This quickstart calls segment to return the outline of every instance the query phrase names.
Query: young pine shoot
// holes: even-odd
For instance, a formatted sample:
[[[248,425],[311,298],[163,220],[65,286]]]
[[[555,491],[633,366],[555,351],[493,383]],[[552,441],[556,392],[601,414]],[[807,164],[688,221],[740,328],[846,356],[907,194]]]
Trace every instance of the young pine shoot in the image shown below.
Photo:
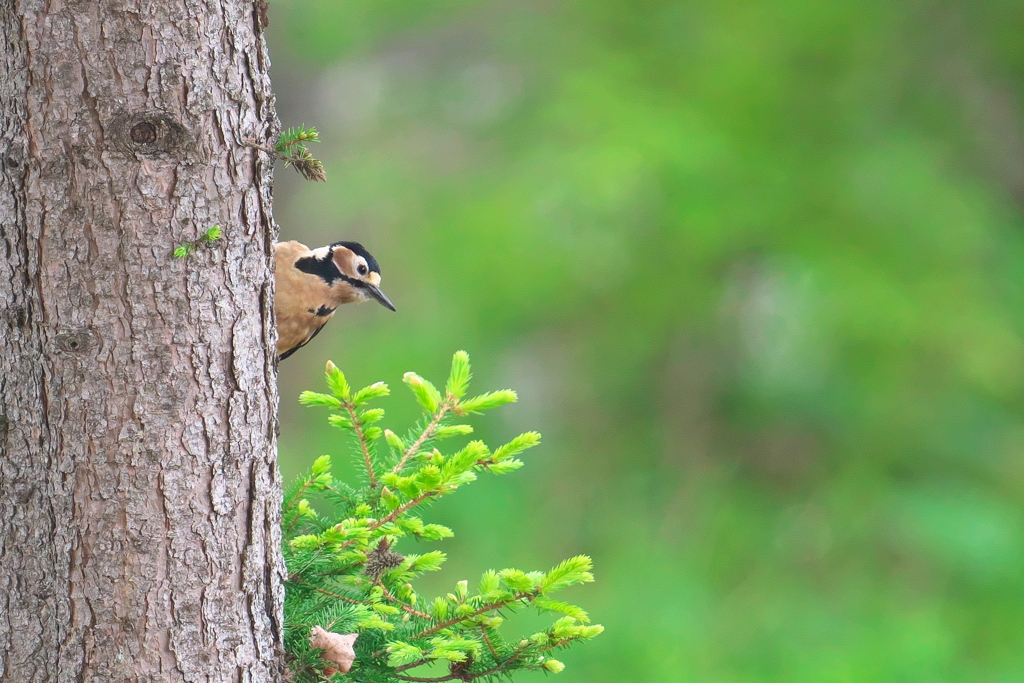
[[[200,245],[212,243],[222,237],[222,230],[219,225],[215,225],[203,233],[197,241],[193,242],[187,242],[176,247],[173,253],[173,258],[185,258],[191,255]]]

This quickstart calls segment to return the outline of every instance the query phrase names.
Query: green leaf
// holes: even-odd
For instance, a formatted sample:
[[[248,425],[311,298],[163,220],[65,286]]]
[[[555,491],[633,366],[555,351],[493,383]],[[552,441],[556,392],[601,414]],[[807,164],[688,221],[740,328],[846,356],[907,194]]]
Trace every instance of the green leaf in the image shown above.
[[[414,475],[420,488],[424,490],[431,490],[435,488],[440,484],[442,479],[440,468],[434,465],[426,465],[421,468],[419,472]]]
[[[512,458],[488,465],[488,469],[495,474],[503,474],[514,471],[520,468],[525,464],[522,461],[515,458]]]
[[[453,357],[451,371],[446,387],[446,393],[460,399],[465,395],[471,376],[469,357],[466,352],[460,350],[455,353]]]
[[[511,390],[501,390],[503,391],[490,392],[462,401],[458,405],[458,413],[463,414],[474,413],[499,407],[517,400],[517,393]]]
[[[389,446],[396,451],[403,453],[406,447],[402,439],[389,429],[384,429],[384,435],[385,439]]]
[[[330,471],[331,463],[331,457],[328,455],[322,455],[315,460],[310,471],[314,477],[318,476]]]
[[[406,567],[409,571],[424,572],[439,570],[441,566],[447,558],[446,554],[440,551],[432,551],[421,555],[406,555],[405,562]]]
[[[408,385],[414,394],[417,400],[424,409],[431,413],[435,412],[440,404],[441,398],[437,389],[428,381],[413,372],[407,372],[403,377],[403,381]]]
[[[486,459],[490,455],[486,445],[481,441],[470,441],[463,449],[451,456],[443,466],[442,471],[446,479],[452,475],[467,471],[473,468],[478,461]]]
[[[447,619],[449,611],[449,605],[448,601],[441,597],[437,597],[431,603],[427,611],[433,618],[439,621],[442,621]]]
[[[457,473],[445,478],[443,482],[443,493],[449,493],[461,486],[472,482],[477,479],[476,474],[471,471],[466,471]]]
[[[180,245],[173,250],[173,258],[186,258],[196,251],[198,244],[210,243],[220,238],[222,235],[221,229],[219,225],[215,225],[209,229],[195,242],[187,242]]]
[[[535,645],[542,646],[547,645],[551,640],[548,634],[543,632],[541,633],[536,633],[529,637],[529,642]]]
[[[449,528],[445,526],[437,524],[427,524],[419,534],[426,540],[440,540],[446,538],[454,537],[454,532]]]
[[[563,561],[547,573],[541,581],[540,586],[543,592],[555,591],[574,584],[591,582],[595,579],[589,571],[592,567],[592,560],[587,556],[581,555]]]
[[[348,416],[337,414],[333,414],[328,416],[327,420],[329,424],[340,429],[352,429],[353,426]]]
[[[426,655],[432,659],[442,659],[452,662],[462,662],[472,657],[477,658],[482,651],[483,646],[482,642],[468,638],[457,636],[444,638],[435,638],[431,641],[434,646]]]
[[[560,613],[578,620],[582,622],[589,622],[589,617],[586,611],[579,607],[563,602],[541,599],[535,599],[534,604],[538,609]]]
[[[487,616],[481,615],[478,619],[478,623],[483,627],[490,629],[497,629],[504,623],[505,619],[498,615]]]
[[[473,428],[469,425],[453,425],[449,426],[442,426],[437,428],[433,437],[438,440],[457,436],[463,436],[473,433]]]
[[[371,614],[371,615],[357,622],[356,625],[357,629],[362,630],[377,630],[390,631],[394,629],[394,625],[386,621],[376,614]]]
[[[490,595],[500,591],[500,581],[497,573],[493,570],[487,570],[481,577],[478,590],[479,595],[491,600]]]
[[[405,476],[397,479],[394,485],[403,495],[410,499],[415,498],[421,493],[421,488],[415,476]]]
[[[380,535],[389,536],[400,536],[404,534],[394,521],[382,525],[376,530]]]
[[[533,583],[527,575],[520,570],[514,569],[505,569],[498,572],[498,576],[503,584],[513,591],[519,593],[527,593],[532,591],[534,587]]]
[[[494,450],[492,457],[493,462],[498,462],[510,457],[515,456],[530,448],[537,446],[541,440],[541,436],[538,432],[532,431],[521,434],[508,443]]]
[[[566,616],[559,619],[553,624],[549,632],[551,637],[557,641],[562,641],[574,639],[590,639],[603,632],[604,627],[600,625],[596,625],[588,626],[577,623],[577,620],[570,616]]]
[[[569,638],[578,636],[580,632],[580,628],[573,617],[566,616],[559,619],[553,624],[550,632],[553,637],[557,639]]]
[[[321,545],[319,535],[305,535],[297,536],[289,541],[292,548],[297,549],[302,549],[311,550],[317,548]]]
[[[371,424],[377,422],[382,419],[385,413],[384,409],[370,409],[361,412],[358,416],[361,422],[365,424]]]
[[[341,406],[341,401],[334,397],[329,395],[311,391],[303,391],[299,397],[300,404],[307,406],[322,406],[336,408]]]
[[[447,597],[450,603],[454,604],[453,611],[453,617],[458,618],[462,618],[467,616],[474,610],[471,606],[462,603],[459,597],[454,593],[448,593]]]
[[[298,515],[309,518],[316,518],[317,514],[310,504],[307,499],[301,499],[298,503],[296,508]]]
[[[402,529],[407,532],[414,535],[422,534],[425,529],[425,525],[421,518],[415,517],[407,517],[396,520],[396,524]]]
[[[333,362],[327,361],[325,374],[328,386],[336,397],[344,401],[349,399],[350,395],[350,388],[344,375]]]
[[[402,504],[400,499],[396,494],[385,488],[381,492],[381,501],[388,511],[396,509]]]
[[[429,655],[431,659],[443,659],[452,662],[460,662],[464,661],[469,657],[466,653],[459,649],[453,649],[444,647],[440,647],[432,650]]]
[[[315,127],[305,127],[304,124],[299,126],[287,129],[282,132],[275,146],[279,154],[284,154],[288,153],[290,148],[298,146],[302,143],[307,142],[319,142],[318,132]]]
[[[400,641],[395,641],[387,645],[388,659],[388,665],[392,667],[396,667],[411,663],[423,658],[423,651],[419,648],[413,645]]]
[[[378,382],[359,390],[352,399],[352,403],[357,406],[379,397],[389,396],[390,392],[388,385],[383,382]]]
[[[563,671],[565,667],[564,663],[558,660],[552,658],[548,658],[543,662],[542,666],[544,669],[553,673],[559,673]]]

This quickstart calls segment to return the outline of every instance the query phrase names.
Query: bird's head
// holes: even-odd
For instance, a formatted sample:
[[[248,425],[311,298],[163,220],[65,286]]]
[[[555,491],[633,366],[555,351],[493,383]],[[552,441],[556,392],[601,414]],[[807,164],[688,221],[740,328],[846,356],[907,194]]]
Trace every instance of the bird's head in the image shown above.
[[[381,277],[379,264],[360,243],[343,241],[312,250],[295,262],[295,268],[301,271],[320,278],[331,287],[344,287],[349,298],[359,301],[372,298],[391,310],[397,310],[380,288]]]
[[[396,310],[393,304],[380,288],[381,277],[379,263],[360,243],[343,241],[334,243],[328,247],[330,260],[340,273],[341,279],[351,286],[358,297],[365,300],[371,298],[392,311]]]

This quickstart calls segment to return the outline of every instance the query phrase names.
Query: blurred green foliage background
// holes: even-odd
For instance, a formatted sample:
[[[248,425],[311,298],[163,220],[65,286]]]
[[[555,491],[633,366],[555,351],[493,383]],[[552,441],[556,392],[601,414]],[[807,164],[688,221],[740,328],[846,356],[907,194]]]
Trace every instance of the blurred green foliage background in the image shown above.
[[[471,352],[478,390],[514,387],[521,403],[475,421],[480,436],[493,443],[534,428],[546,437],[522,471],[503,479],[486,478],[430,510],[429,519],[453,526],[457,538],[439,544],[452,558],[433,586],[438,591],[491,567],[544,568],[578,552],[594,556],[598,583],[571,592],[608,631],[591,644],[564,654],[563,683],[666,682],[1024,681],[1024,114],[1024,4],[1011,0],[882,2],[587,0],[272,0],[269,36],[279,111],[284,125],[315,124],[324,140],[312,150],[327,164],[328,183],[315,185],[279,168],[275,207],[283,238],[315,246],[341,239],[361,240],[383,265],[383,284],[399,313],[371,304],[345,308],[312,344],[282,365],[282,468],[289,479],[321,453],[342,454],[348,446],[320,412],[297,406],[298,392],[321,387],[324,360],[331,358],[358,384],[384,379],[394,387],[385,424],[401,432],[415,413],[399,377],[410,369],[441,383],[453,350]]]

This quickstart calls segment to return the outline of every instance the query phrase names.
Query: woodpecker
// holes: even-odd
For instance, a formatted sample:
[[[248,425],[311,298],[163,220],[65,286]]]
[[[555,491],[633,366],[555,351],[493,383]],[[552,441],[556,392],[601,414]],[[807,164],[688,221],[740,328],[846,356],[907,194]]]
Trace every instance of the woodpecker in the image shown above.
[[[372,255],[359,243],[342,241],[312,250],[297,241],[275,243],[275,273],[276,291],[275,308],[278,330],[277,352],[280,360],[287,358],[317,335],[340,305],[374,299],[393,312],[396,308],[379,287],[381,278],[379,265]]]

